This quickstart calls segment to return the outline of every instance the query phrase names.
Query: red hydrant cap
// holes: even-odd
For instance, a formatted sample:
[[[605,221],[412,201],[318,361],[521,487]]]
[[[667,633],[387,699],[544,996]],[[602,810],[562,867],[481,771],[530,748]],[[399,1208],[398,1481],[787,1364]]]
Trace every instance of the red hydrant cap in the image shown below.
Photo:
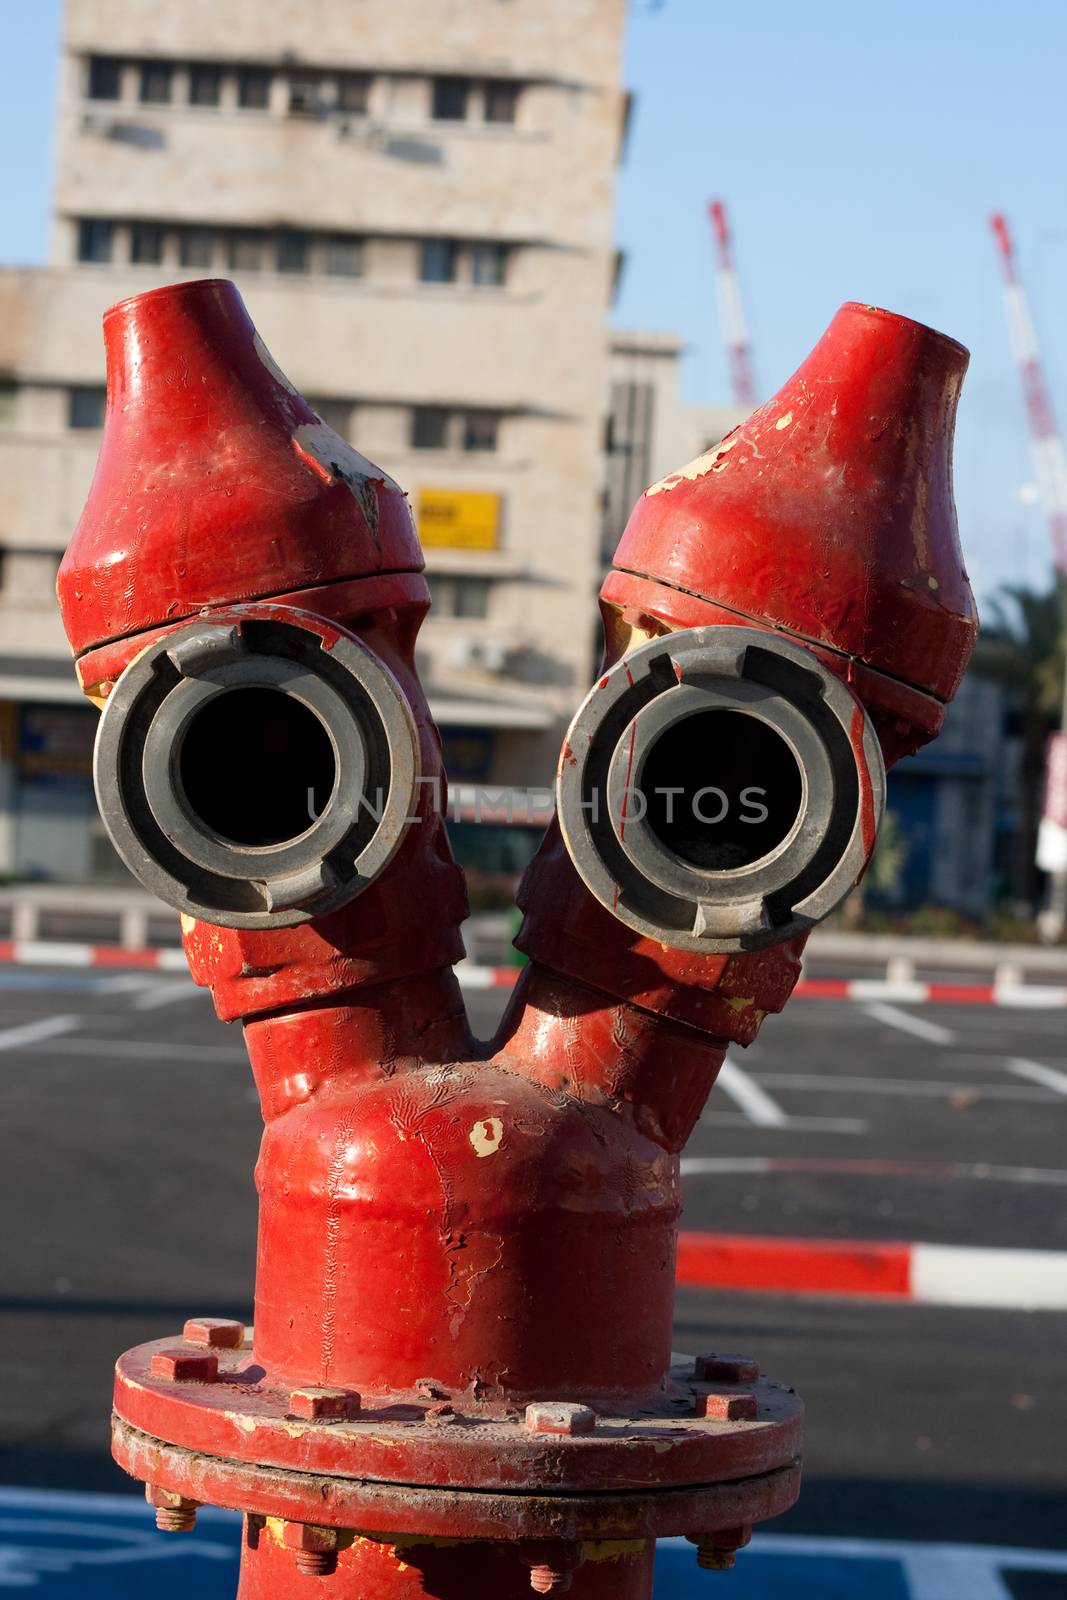
[[[772,399],[703,456],[651,487],[639,501],[622,537],[605,593],[615,603],[625,598],[626,572],[695,594],[737,615],[846,654],[947,701],[957,688],[977,637],[977,614],[963,563],[952,494],[951,453],[955,411],[969,353],[958,343],[927,327],[870,305],[844,304],[808,358]]]
[[[422,571],[421,551],[405,496],[390,478],[327,428],[274,364],[231,281],[207,280],[158,289],[121,302],[104,315],[108,376],[107,414],[99,461],[85,509],[59,572],[58,595],[68,637],[76,656],[102,643],[192,616],[206,607],[296,592],[316,585],[388,572]]]

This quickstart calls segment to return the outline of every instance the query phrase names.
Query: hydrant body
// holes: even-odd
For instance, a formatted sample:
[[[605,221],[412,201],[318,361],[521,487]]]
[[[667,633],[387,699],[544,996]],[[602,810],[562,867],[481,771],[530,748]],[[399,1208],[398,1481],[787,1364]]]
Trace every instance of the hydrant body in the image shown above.
[[[114,1454],[148,1488],[162,1525],[180,1529],[205,1501],[245,1512],[241,1600],[294,1595],[312,1576],[334,1595],[368,1600],[571,1592],[588,1600],[648,1600],[655,1538],[688,1534],[703,1566],[728,1565],[751,1524],[788,1508],[799,1489],[802,1405],[742,1355],[670,1355],[680,1156],[730,1044],[745,1045],[792,991],[807,929],[841,899],[870,856],[883,797],[883,765],[935,734],[973,643],[975,619],[956,537],[948,474],[952,419],[966,356],[952,341],[885,312],[846,306],[792,383],[719,447],[642,497],[603,590],[605,663],[561,754],[558,815],[524,881],[521,947],[531,957],[493,1042],[472,1040],[455,975],[466,896],[444,834],[440,746],[414,666],[415,637],[429,600],[411,519],[399,488],[325,428],[272,363],[231,285],[205,282],[144,294],[108,313],[109,407],[101,460],[86,511],[60,574],[60,598],[83,689],[104,708],[95,773],[105,821],[130,867],[180,910],[189,965],[225,1020],[242,1022],[263,1111],[255,1331],[207,1321],[121,1357],[115,1381]],[[727,816],[746,793],[754,830]]]

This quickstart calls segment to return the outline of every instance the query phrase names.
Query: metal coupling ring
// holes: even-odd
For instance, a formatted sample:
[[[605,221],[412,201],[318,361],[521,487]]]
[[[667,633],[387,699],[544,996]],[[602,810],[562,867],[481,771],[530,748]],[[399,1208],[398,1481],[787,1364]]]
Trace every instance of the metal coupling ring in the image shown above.
[[[127,666],[105,704],[94,749],[94,782],[102,820],[120,857],[144,886],[185,914],[217,925],[245,929],[288,928],[341,907],[362,892],[390,862],[412,818],[419,786],[418,736],[408,701],[389,670],[344,628],[290,608],[249,606],[198,619],[157,640]]]
[[[785,942],[829,915],[855,885],[871,855],[885,800],[885,769],[874,727],[851,690],[806,648],[782,636],[745,627],[708,626],[683,630],[652,640],[616,663],[598,682],[579,709],[566,736],[557,781],[557,809],[563,837],[577,871],[594,896],[628,927],[669,947],[700,953],[738,952]]]

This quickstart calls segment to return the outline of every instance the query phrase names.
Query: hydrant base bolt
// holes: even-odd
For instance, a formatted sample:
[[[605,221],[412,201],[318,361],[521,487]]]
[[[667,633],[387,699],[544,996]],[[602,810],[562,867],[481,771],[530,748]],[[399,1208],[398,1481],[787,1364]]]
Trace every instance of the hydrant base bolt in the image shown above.
[[[322,1577],[331,1575],[337,1570],[337,1552],[313,1551],[298,1551],[295,1558],[296,1568],[303,1576]]]
[[[733,1383],[750,1383],[759,1380],[760,1372],[758,1363],[750,1358],[738,1355],[702,1354],[695,1358],[695,1376],[698,1381],[713,1381]]]
[[[191,1532],[195,1527],[198,1502],[148,1483],[145,1490],[146,1502],[155,1509],[156,1526],[159,1531],[171,1533]]]
[[[338,1388],[318,1387],[305,1387],[291,1392],[289,1400],[289,1414],[304,1420],[330,1422],[353,1420],[359,1416],[361,1407],[361,1396],[356,1392]]]
[[[530,1587],[536,1594],[561,1594],[570,1590],[572,1585],[572,1574],[568,1572],[561,1572],[548,1565],[540,1565],[530,1569]]]
[[[184,1325],[183,1337],[186,1342],[214,1348],[227,1349],[239,1349],[244,1342],[245,1328],[243,1323],[230,1319],[205,1317],[187,1320]]]
[[[749,1542],[751,1537],[751,1527],[745,1526],[701,1535],[689,1535],[687,1540],[697,1546],[697,1565],[702,1571],[729,1571],[735,1566],[737,1551]]]
[[[556,1402],[535,1402],[525,1408],[525,1426],[532,1431],[574,1436],[594,1433],[596,1425],[596,1414],[591,1408],[580,1404]]]
[[[150,1370],[153,1377],[180,1383],[190,1382],[213,1383],[218,1377],[218,1357],[205,1351],[193,1353],[186,1350],[171,1350],[157,1351],[152,1357]]]

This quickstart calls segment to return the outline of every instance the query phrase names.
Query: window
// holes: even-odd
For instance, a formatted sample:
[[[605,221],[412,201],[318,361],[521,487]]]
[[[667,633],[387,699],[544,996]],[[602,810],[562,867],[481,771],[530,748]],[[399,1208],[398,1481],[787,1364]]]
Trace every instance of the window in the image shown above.
[[[70,388],[68,399],[68,424],[73,429],[100,429],[104,422],[106,402],[106,391],[103,386],[89,387]]]
[[[451,240],[434,239],[423,241],[420,274],[422,282],[439,283],[453,282],[456,276],[456,244]]]
[[[13,380],[0,377],[0,427],[13,426],[15,419],[17,387]]]
[[[441,77],[433,79],[432,116],[436,120],[462,121],[466,119],[470,85],[468,79],[460,77]]]
[[[113,225],[108,221],[97,219],[83,219],[79,222],[78,243],[78,260],[84,262],[102,263],[111,261],[113,243]]]
[[[162,228],[158,224],[138,222],[131,225],[130,242],[130,261],[134,264],[158,264],[162,261],[164,236]]]
[[[477,577],[428,574],[427,579],[430,591],[432,607],[437,616],[466,619],[483,619],[488,616],[490,580]]]
[[[270,72],[264,69],[246,69],[240,72],[238,80],[238,103],[241,109],[267,109],[269,105],[272,76]]]
[[[294,115],[316,115],[322,108],[321,80],[315,75],[306,74],[292,77],[289,84],[289,114]]]
[[[337,91],[337,107],[340,112],[348,114],[362,115],[367,113],[369,105],[370,76],[363,74],[343,73],[338,76]]]
[[[482,243],[471,246],[471,280],[474,284],[482,286],[500,286],[504,284],[506,275],[507,253],[506,247],[495,243]]]
[[[520,85],[504,80],[489,80],[485,86],[485,119],[486,123],[511,124],[515,123]]]
[[[216,107],[220,105],[222,73],[218,66],[195,64],[190,67],[189,86],[189,105],[201,107]]]
[[[140,70],[140,102],[147,104],[164,104],[170,102],[172,95],[173,68],[170,62],[154,61],[142,63]]]
[[[336,235],[327,238],[325,248],[325,270],[327,274],[352,277],[361,276],[363,271],[363,240],[354,236]]]
[[[445,449],[447,444],[448,413],[445,409],[437,407],[414,407],[412,414],[411,443],[413,449]]]
[[[108,101],[118,101],[121,97],[122,64],[117,58],[93,56],[89,63],[88,86],[88,97],[95,100]]]
[[[228,243],[228,264],[231,271],[238,272],[261,271],[264,267],[266,255],[266,239],[262,234],[250,231],[232,234]]]
[[[308,401],[323,423],[344,439],[350,438],[352,430],[352,418],[353,408],[350,402],[337,400],[317,399]]]
[[[489,583],[487,579],[460,575],[452,580],[453,594],[453,615],[459,618],[485,618],[488,614],[489,604]]]
[[[493,451],[497,450],[499,420],[496,414],[489,412],[468,412],[463,419],[463,447],[465,451]]]
[[[277,246],[277,270],[283,273],[303,273],[308,271],[309,263],[310,241],[308,233],[292,231],[279,234]]]
[[[211,268],[214,260],[214,235],[206,229],[188,228],[181,231],[179,235],[179,263],[184,268]]]

